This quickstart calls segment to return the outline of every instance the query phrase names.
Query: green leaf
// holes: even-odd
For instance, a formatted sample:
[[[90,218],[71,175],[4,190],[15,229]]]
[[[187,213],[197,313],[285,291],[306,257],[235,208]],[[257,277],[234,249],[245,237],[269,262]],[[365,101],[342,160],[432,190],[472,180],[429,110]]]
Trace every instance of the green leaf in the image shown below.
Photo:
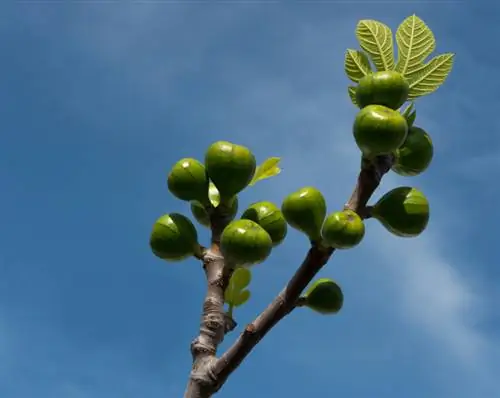
[[[278,165],[281,159],[277,157],[271,157],[266,160],[260,165],[257,167],[252,180],[249,184],[249,187],[253,185],[257,182],[261,180],[266,179],[278,175],[281,171]]]
[[[248,301],[251,295],[250,291],[248,290],[244,290],[235,295],[235,296],[232,303],[234,307],[238,307],[242,305]]]
[[[348,89],[348,93],[352,103],[357,106],[358,106],[356,99],[356,87],[352,86],[349,86]]]
[[[437,90],[444,82],[452,69],[453,63],[454,53],[446,53],[437,56],[432,59],[426,64],[421,66],[413,72],[405,77],[409,80],[410,90],[408,98],[413,99],[429,94]]]
[[[215,209],[220,203],[220,196],[219,192],[217,188],[213,182],[210,182],[209,185],[209,191],[208,196],[209,194],[209,199],[211,203],[214,207]]]
[[[372,72],[368,57],[364,52],[357,50],[348,49],[345,54],[345,60],[344,65],[346,74],[348,78],[354,82],[357,82],[364,77]]]
[[[236,289],[241,290],[245,288],[250,284],[252,276],[251,272],[248,268],[240,267],[235,270],[232,275],[229,283],[233,285]]]
[[[413,125],[413,124],[416,118],[416,112],[414,104],[414,102],[411,102],[409,106],[408,105],[402,114],[402,115],[406,120],[409,128],[410,127]]]
[[[369,54],[378,71],[392,70],[394,67],[394,57],[393,38],[391,29],[386,25],[380,22],[373,20],[362,20],[358,22],[356,30],[356,35],[362,49]]]
[[[420,68],[425,60],[435,49],[436,43],[434,35],[428,26],[419,18],[415,14],[404,20],[397,29],[396,34],[396,40],[398,47],[398,60],[395,69],[405,77]]]

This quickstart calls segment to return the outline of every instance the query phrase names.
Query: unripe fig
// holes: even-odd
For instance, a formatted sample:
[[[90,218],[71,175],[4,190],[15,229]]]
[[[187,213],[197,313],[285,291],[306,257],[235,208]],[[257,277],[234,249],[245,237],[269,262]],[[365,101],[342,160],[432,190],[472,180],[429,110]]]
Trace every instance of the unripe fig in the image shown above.
[[[321,192],[317,189],[313,187],[305,187],[287,196],[282,203],[281,210],[288,224],[294,228],[306,234],[313,241],[320,239],[320,233],[323,222],[326,215],[326,202]]]
[[[197,250],[199,246],[197,240],[197,232],[191,221],[186,217],[180,214],[174,213],[162,215],[155,223],[150,238],[150,246],[154,254],[158,257],[165,260],[174,261],[181,260],[194,254]]]
[[[409,130],[405,141],[401,147],[394,152],[394,163],[391,169],[398,174],[404,176],[414,176],[419,174],[426,170],[430,163],[433,157],[433,145],[430,136],[421,128],[413,126]]]
[[[404,142],[407,136],[408,126],[405,118],[397,111],[381,105],[369,105],[359,111],[355,119],[353,130],[355,140],[363,155],[370,158],[376,156],[390,154],[397,150]]]
[[[210,227],[210,218],[205,208],[201,203],[196,201],[191,201],[191,211],[196,220],[203,226]],[[211,204],[215,207],[219,206],[220,202],[220,196],[218,191],[214,184],[210,181],[208,193],[209,199]],[[238,210],[238,197],[234,195],[229,201],[229,215],[230,220],[234,219]]]
[[[247,266],[263,262],[270,254],[272,250],[272,241],[269,235],[260,225],[253,221],[249,220],[234,220],[227,225],[223,231],[221,236],[220,247],[222,253],[228,260],[236,265]]]
[[[217,188],[222,198],[230,198],[234,196],[244,189],[249,184],[252,179],[256,169],[256,159],[250,150],[243,146],[224,141],[218,141],[211,145],[208,149],[205,156],[205,165],[209,176]]]
[[[261,201],[253,204],[242,214],[241,218],[251,220],[259,224],[270,236],[274,246],[280,245],[284,239],[287,233],[287,224],[281,211],[276,205],[270,202]]]
[[[429,221],[429,205],[427,199],[421,192],[414,188],[408,187],[400,187],[392,190],[385,194],[375,205],[372,210],[372,216],[378,220],[390,232],[397,236],[404,237],[413,237],[418,235],[424,231]]]
[[[363,238],[365,233],[365,227],[362,219],[357,213],[351,210],[343,210],[345,211],[336,212],[329,215],[326,218],[322,228],[322,236],[325,243],[329,246],[338,249],[346,249],[351,248],[359,244]]]
[[[408,99],[409,89],[409,84],[405,78],[399,73],[395,71],[381,71],[366,75],[360,80],[356,89],[356,101],[361,109],[369,105],[382,105],[395,110],[399,109]]]
[[[203,164],[197,160],[192,158],[184,158],[176,163],[171,170],[168,176],[168,187],[171,193],[179,199],[186,201],[196,200],[202,203],[207,203],[208,195],[209,179]]]
[[[313,310],[322,314],[333,314],[339,312],[343,305],[344,297],[341,288],[333,280],[326,278],[322,278],[315,281],[308,290],[304,296],[305,300],[305,305]]]

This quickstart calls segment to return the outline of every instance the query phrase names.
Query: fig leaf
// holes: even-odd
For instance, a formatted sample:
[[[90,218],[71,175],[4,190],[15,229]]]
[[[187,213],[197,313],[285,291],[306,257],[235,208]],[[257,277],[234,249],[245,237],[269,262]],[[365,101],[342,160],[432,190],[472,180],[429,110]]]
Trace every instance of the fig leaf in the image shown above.
[[[377,71],[384,71],[393,70],[394,66],[394,49],[392,31],[388,26],[378,21],[372,20],[360,20],[357,25],[356,30],[356,36],[362,49],[369,54],[371,59],[376,67]]]
[[[354,82],[357,82],[364,77],[372,72],[368,57],[364,52],[357,50],[347,49],[345,55],[344,67],[347,77]]]
[[[264,161],[261,165],[257,166],[256,170],[253,177],[251,181],[248,185],[253,186],[257,182],[264,179],[270,178],[279,174],[280,174],[281,170],[278,165],[281,159],[278,157],[271,157]]]
[[[399,26],[396,32],[396,40],[398,48],[398,60],[394,69],[405,77],[418,69],[429,55],[435,50],[436,42],[433,32],[425,23],[425,22],[415,15],[412,15],[404,20]]]

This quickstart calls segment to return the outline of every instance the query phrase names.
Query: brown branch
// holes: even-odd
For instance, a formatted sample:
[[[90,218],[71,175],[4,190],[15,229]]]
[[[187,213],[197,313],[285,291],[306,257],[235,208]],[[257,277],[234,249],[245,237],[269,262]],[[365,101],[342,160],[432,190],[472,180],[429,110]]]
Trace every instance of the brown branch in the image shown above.
[[[220,237],[222,231],[229,221],[227,217],[227,209],[223,204],[217,208],[206,208],[210,215],[212,235],[210,249],[204,249],[197,257],[202,260],[207,282],[207,290],[203,305],[199,334],[191,343],[191,352],[193,360],[192,368],[184,397],[195,398],[208,398],[212,394],[214,382],[213,376],[207,370],[212,366],[216,359],[217,348],[223,340],[225,334],[233,330],[237,323],[224,312],[224,292],[228,284],[232,271],[231,267],[226,266],[224,258],[219,249]]]
[[[313,244],[303,262],[286,286],[273,301],[254,321],[249,324],[231,347],[217,360],[213,363],[213,367],[209,372],[214,382],[212,394],[218,391],[226,381],[230,375],[241,363],[264,336],[281,320],[294,309],[300,295],[314,277],[329,260],[335,249],[330,248],[323,248],[319,245]],[[382,156],[371,161],[363,160],[356,187],[344,208],[354,210],[362,216],[365,211],[368,201],[380,183],[382,176],[389,171],[392,161],[392,157]]]

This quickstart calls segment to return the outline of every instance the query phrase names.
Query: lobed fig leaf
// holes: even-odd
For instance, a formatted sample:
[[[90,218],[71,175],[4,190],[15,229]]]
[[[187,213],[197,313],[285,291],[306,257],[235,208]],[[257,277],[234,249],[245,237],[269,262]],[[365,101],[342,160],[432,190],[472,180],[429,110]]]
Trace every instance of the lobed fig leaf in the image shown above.
[[[348,86],[348,94],[351,101],[354,105],[359,107],[356,100],[356,87],[352,86]]]
[[[169,191],[176,197],[181,200],[188,201],[196,200],[202,203],[207,203],[208,197],[209,179],[204,165],[196,159],[190,158],[183,158],[174,165],[168,175],[167,181]]]
[[[394,156],[394,162],[392,168],[393,171],[402,176],[415,176],[425,171],[431,163],[433,156],[433,144],[431,138],[422,128],[416,127],[411,127],[408,132],[406,139],[402,146],[395,151]]]
[[[417,236],[425,230],[429,220],[429,205],[427,199],[421,192],[414,188],[408,187],[400,187],[392,190],[382,196],[372,209],[372,216],[376,219],[390,232],[397,236],[404,237],[412,237]]]
[[[363,108],[369,105],[382,105],[394,110],[398,109],[407,101],[409,92],[409,84],[406,80],[400,73],[393,71],[382,71],[367,75],[360,80],[356,89],[356,101],[359,107]]]
[[[191,211],[196,220],[202,225],[206,227],[210,227],[210,217],[205,207],[201,203],[196,201],[191,201]],[[209,185],[208,195],[210,203],[214,207],[218,207],[220,203],[220,196],[218,191],[214,184],[211,181]],[[237,195],[228,200],[228,216],[230,220],[234,219],[237,213],[239,204]]]
[[[370,57],[378,71],[386,71],[394,69],[394,52],[393,37],[391,29],[387,25],[375,20],[360,20],[357,25],[356,30],[356,35],[361,47]]]
[[[355,119],[353,127],[353,133],[356,143],[365,157],[370,158],[381,155],[387,155],[392,153],[403,144],[407,136],[408,126],[404,117],[397,111],[381,105],[369,105],[359,111]]]
[[[154,224],[150,239],[150,246],[154,254],[159,258],[170,261],[179,261],[195,254],[199,249],[197,232],[191,221],[186,217],[180,214],[174,213],[166,214],[157,219]]]
[[[220,247],[223,255],[232,263],[239,266],[248,266],[263,262],[270,254],[272,250],[272,240],[268,233],[258,224],[254,221],[242,219],[244,220],[236,220],[231,222],[226,226],[221,235]]]
[[[363,221],[357,213],[351,210],[346,210],[338,212],[332,213],[326,217],[325,221],[322,228],[322,236],[324,243],[331,247],[338,249],[346,249],[351,248],[359,244],[362,240],[365,234],[365,226]]]
[[[305,187],[287,196],[282,203],[281,210],[288,224],[292,227],[306,234],[312,241],[319,240],[321,235],[321,228],[326,215],[326,202],[321,192],[317,189],[313,187]]]
[[[205,156],[205,166],[208,174],[220,193],[221,198],[226,199],[231,198],[243,190],[251,181],[255,173],[256,167],[256,161],[252,152],[246,147],[225,141],[218,141],[211,145],[208,149]]]
[[[287,224],[282,212],[276,205],[270,202],[261,201],[250,205],[248,209],[245,210],[241,217],[243,219],[251,220],[259,224],[270,236],[274,247],[282,243],[287,233]]]
[[[364,52],[357,50],[347,49],[345,54],[344,67],[347,76],[350,80],[354,82],[358,82],[364,77],[372,73],[371,66],[369,60],[367,56]]]
[[[255,173],[251,181],[248,185],[253,186],[257,182],[264,179],[270,178],[279,174],[280,174],[281,170],[278,165],[281,159],[278,157],[272,157],[267,159],[260,165],[256,167]]]
[[[322,314],[334,314],[339,312],[343,305],[344,296],[341,289],[335,281],[327,278],[322,278],[315,281],[311,286],[303,297],[305,300],[305,305],[315,311]]]

